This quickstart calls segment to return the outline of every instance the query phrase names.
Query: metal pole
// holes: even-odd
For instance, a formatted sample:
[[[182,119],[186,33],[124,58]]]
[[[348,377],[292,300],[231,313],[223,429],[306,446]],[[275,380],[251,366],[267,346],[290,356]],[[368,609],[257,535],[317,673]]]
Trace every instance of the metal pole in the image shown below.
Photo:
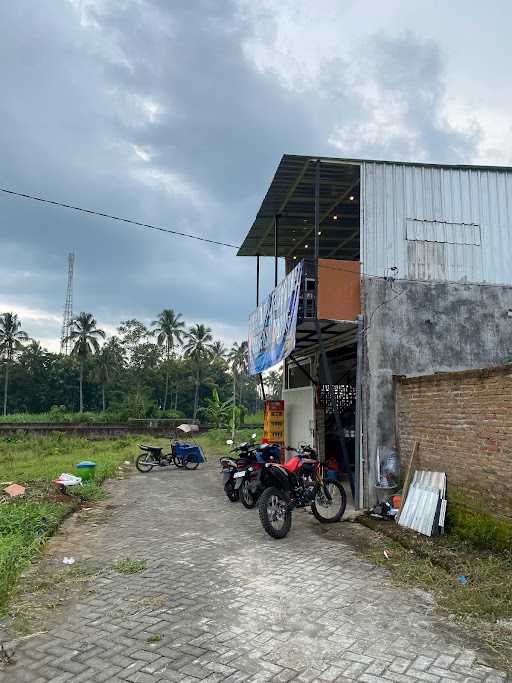
[[[319,270],[318,266],[319,252],[320,211],[320,161],[318,158],[315,163],[315,214],[314,221],[315,225],[314,256],[315,295],[314,306],[314,316],[318,318],[318,290]]]
[[[259,305],[259,292],[260,270],[260,257],[258,253],[256,257],[257,258],[256,269],[256,307],[260,306]]]
[[[278,242],[279,218],[278,214],[275,214],[274,219],[274,245],[275,267],[275,276],[274,281],[275,279],[274,286],[276,287],[278,283]]]
[[[346,444],[344,429],[339,412],[337,408],[332,381],[332,375],[323,340],[321,328],[318,318],[315,316],[315,322],[323,368],[325,381],[328,383],[329,397],[335,420],[336,428],[340,442],[344,469],[348,476],[352,497],[355,503],[355,492],[354,479],[350,467],[347,447]]]
[[[356,400],[355,423],[355,504],[356,508],[361,508],[362,504],[362,486],[363,482],[362,451],[362,389],[363,367],[363,325],[364,319],[362,315],[359,315],[357,321],[357,355],[356,378]]]

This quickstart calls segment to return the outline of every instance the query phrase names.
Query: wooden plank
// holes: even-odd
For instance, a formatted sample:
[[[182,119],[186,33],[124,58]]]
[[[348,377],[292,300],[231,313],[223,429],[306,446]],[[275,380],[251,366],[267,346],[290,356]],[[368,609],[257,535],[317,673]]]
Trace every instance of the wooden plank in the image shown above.
[[[409,462],[402,492],[401,503],[398,512],[395,517],[396,524],[398,523],[408,492],[413,472],[413,466],[419,447],[419,442],[415,441],[411,457]]]

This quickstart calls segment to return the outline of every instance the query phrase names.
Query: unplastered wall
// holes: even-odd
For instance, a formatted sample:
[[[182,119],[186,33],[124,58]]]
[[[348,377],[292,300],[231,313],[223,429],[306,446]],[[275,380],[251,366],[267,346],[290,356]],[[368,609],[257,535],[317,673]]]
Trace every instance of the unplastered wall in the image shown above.
[[[368,498],[366,502],[370,504],[376,500],[373,489],[376,480],[375,459],[377,446],[392,446],[397,444],[393,375],[413,376],[500,365],[512,351],[512,287],[447,283],[430,283],[399,280],[391,281],[380,278],[364,278],[362,285],[363,308],[365,317],[363,406]]]
[[[412,378],[396,378],[397,432],[403,465],[409,461],[415,440],[419,442],[418,466],[422,469],[447,472],[449,490],[458,493],[471,505],[512,517],[512,385],[512,367],[507,366],[490,369],[441,374]]]

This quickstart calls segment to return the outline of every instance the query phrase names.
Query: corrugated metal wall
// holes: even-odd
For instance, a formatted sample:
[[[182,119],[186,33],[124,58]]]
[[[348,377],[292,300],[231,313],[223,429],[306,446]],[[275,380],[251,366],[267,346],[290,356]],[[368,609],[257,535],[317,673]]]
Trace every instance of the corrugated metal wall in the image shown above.
[[[377,162],[364,162],[361,167],[361,241],[362,269],[365,274],[377,276],[387,275],[392,267],[398,267],[398,278],[480,283],[512,284],[512,172],[506,171],[471,169],[456,169]]]

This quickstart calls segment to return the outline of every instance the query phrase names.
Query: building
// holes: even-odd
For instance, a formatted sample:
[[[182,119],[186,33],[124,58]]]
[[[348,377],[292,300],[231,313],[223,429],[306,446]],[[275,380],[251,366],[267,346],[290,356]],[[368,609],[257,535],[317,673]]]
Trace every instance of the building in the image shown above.
[[[295,445],[299,440],[315,441],[321,454],[327,457],[342,450],[350,462],[356,504],[368,506],[374,499],[377,448],[396,445],[394,377],[494,366],[512,353],[512,168],[455,166],[284,155],[238,255],[257,257],[257,293],[259,289],[259,257],[274,257],[277,283],[278,259],[285,259],[287,274],[300,262],[302,270],[294,347],[285,360],[286,440]]]

